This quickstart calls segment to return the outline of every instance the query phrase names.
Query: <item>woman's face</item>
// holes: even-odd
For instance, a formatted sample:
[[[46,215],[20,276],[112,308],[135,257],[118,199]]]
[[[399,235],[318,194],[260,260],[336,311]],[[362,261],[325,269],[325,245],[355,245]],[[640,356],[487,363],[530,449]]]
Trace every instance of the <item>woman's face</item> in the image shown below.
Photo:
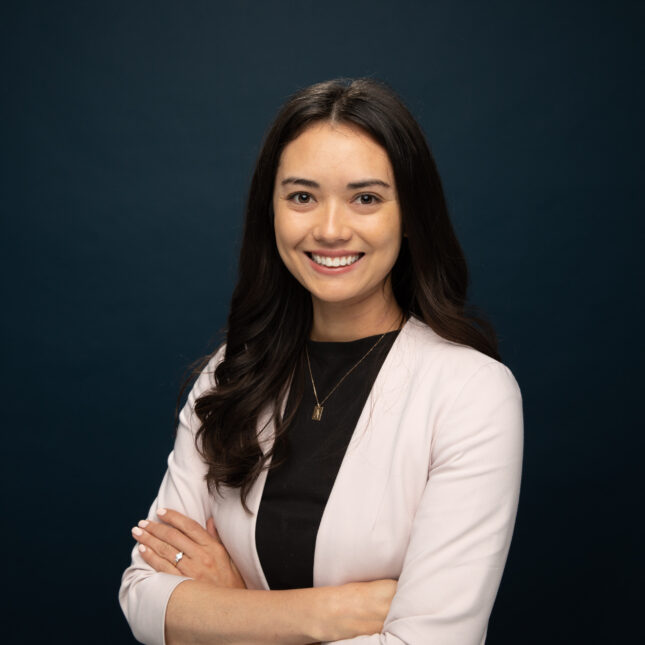
[[[312,295],[315,305],[331,303],[352,305],[383,301],[384,287],[390,290],[389,275],[399,253],[402,233],[401,218],[392,168],[385,150],[360,129],[342,124],[333,124],[322,122],[310,127],[284,148],[276,175],[273,199],[275,235],[278,251],[287,268]]]

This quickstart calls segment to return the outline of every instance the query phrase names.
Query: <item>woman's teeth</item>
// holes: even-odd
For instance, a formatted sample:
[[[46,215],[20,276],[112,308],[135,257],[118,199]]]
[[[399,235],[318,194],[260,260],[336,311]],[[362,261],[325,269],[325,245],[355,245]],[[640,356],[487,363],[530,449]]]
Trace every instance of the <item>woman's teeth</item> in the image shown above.
[[[359,259],[360,255],[355,255],[336,257],[323,256],[312,254],[311,257],[317,264],[322,265],[328,267],[335,267],[351,265]]]

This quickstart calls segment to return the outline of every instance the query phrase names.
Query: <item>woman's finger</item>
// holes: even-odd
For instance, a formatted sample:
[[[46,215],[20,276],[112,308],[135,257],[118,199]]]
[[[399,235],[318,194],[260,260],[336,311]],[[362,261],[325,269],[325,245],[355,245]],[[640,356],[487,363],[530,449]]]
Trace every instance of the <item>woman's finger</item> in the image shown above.
[[[151,520],[140,520],[137,526],[146,531],[162,542],[171,546],[175,553],[181,551],[192,556],[200,546],[194,541],[176,528],[164,523],[155,522]]]
[[[179,569],[157,554],[148,546],[139,543],[138,550],[143,560],[156,571],[159,572],[169,573],[175,575],[180,575]]]
[[[175,528],[201,546],[206,546],[210,540],[210,536],[208,532],[201,524],[177,511],[170,509],[159,508],[156,512],[157,516],[165,523]]]
[[[141,544],[152,549],[156,554],[174,566],[177,554],[184,551],[181,548],[161,540],[147,530],[140,527],[134,527],[132,530],[133,537]],[[150,529],[151,523],[147,525]],[[183,557],[187,557],[185,554]]]

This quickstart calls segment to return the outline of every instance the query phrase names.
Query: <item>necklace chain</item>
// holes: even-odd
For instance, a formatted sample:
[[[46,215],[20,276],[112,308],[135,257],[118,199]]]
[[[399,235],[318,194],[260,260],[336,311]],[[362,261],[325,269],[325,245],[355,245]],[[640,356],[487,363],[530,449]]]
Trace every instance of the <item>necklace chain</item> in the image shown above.
[[[312,420],[319,421],[322,419],[323,407],[325,403],[334,392],[343,382],[363,361],[377,346],[388,332],[384,332],[370,348],[343,376],[327,395],[320,402],[319,400],[312,372],[308,350],[305,344],[305,352],[313,391],[316,402],[312,415]]]

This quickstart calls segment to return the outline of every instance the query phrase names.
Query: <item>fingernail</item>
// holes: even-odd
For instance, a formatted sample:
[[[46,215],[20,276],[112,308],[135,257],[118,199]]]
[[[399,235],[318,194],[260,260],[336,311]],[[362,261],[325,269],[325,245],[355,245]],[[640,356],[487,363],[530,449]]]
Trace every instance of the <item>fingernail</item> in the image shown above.
[[[166,509],[162,508],[157,510],[157,515],[164,515],[166,513]]]
[[[138,549],[140,552],[144,552],[146,551],[146,547],[144,545],[140,544],[138,547]]]
[[[149,523],[149,521],[145,520],[141,520],[138,522],[138,526],[145,528]]]
[[[143,532],[140,528],[136,527],[133,527],[132,529],[132,533],[135,535],[140,536],[144,533]]]

